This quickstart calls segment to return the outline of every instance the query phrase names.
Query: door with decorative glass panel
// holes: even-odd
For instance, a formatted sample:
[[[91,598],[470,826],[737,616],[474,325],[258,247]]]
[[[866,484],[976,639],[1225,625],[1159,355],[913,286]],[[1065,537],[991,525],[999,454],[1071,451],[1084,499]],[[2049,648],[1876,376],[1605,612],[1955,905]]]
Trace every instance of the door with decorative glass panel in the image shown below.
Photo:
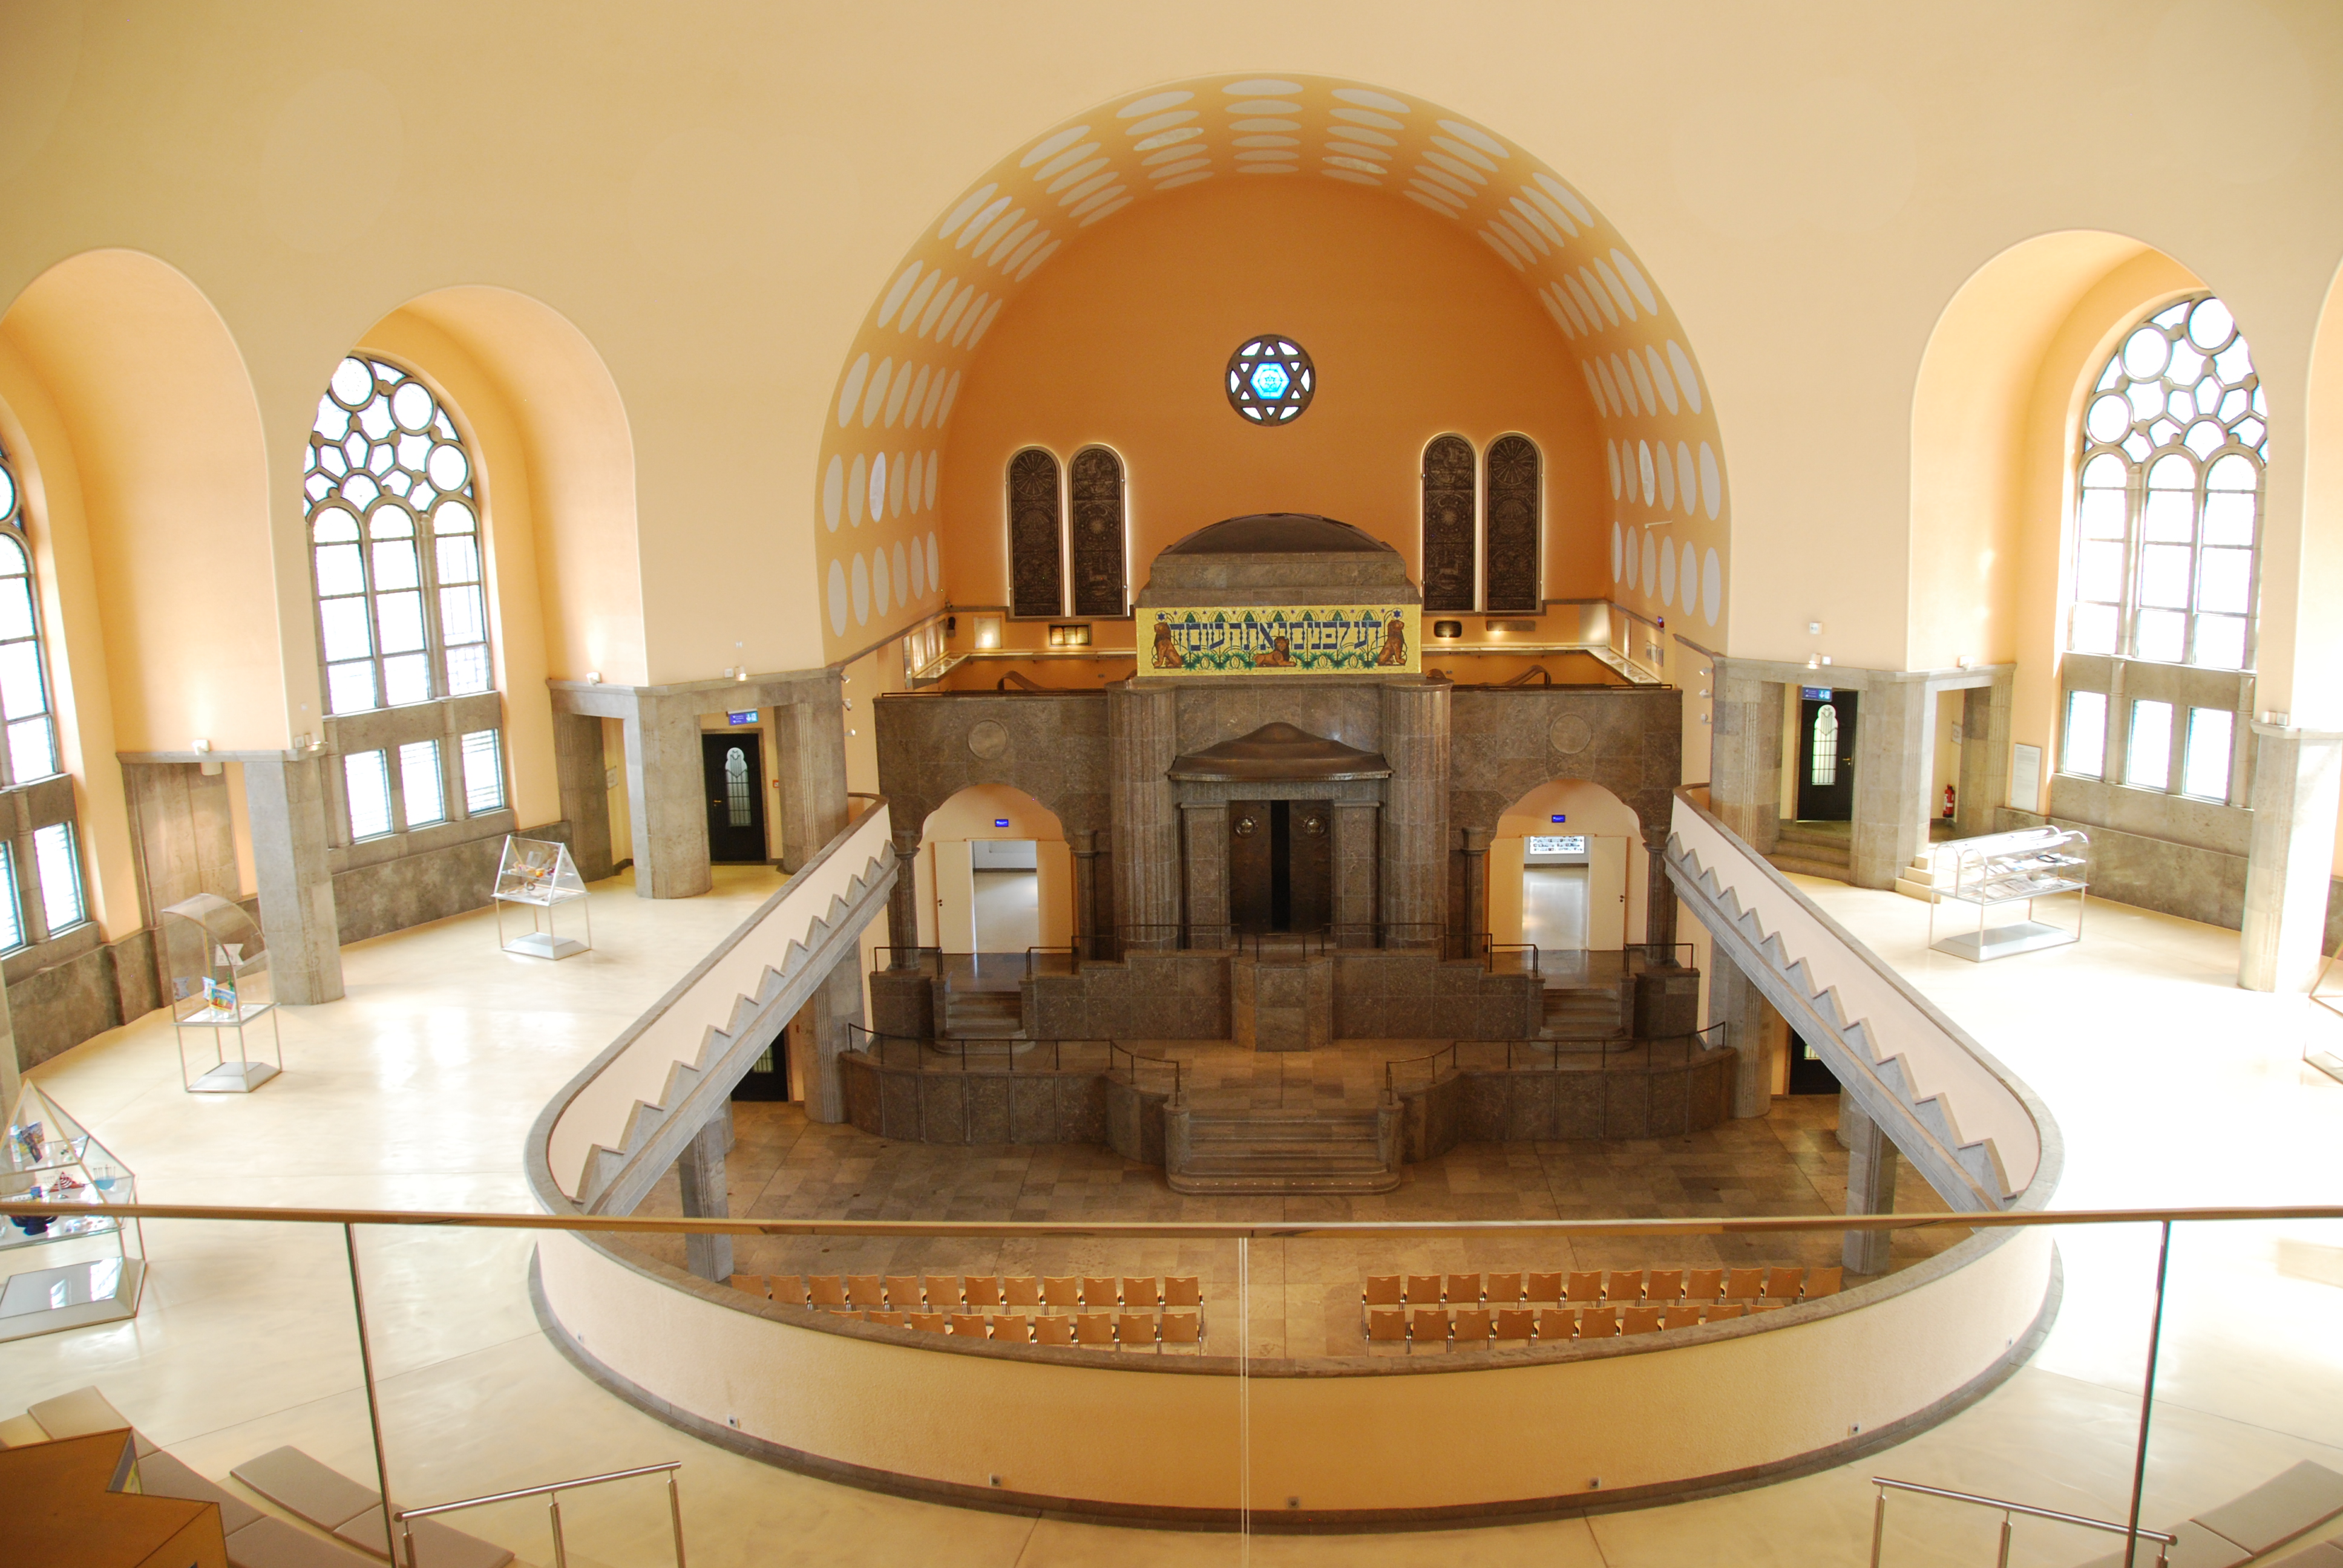
[[[1827,688],[1804,688],[1802,691],[1796,798],[1796,819],[1810,821],[1850,821],[1853,799],[1852,766],[1855,733],[1856,699],[1854,693]]]
[[[770,859],[766,840],[759,738],[756,734],[735,731],[703,735],[703,749],[710,860],[719,863],[762,863]]]

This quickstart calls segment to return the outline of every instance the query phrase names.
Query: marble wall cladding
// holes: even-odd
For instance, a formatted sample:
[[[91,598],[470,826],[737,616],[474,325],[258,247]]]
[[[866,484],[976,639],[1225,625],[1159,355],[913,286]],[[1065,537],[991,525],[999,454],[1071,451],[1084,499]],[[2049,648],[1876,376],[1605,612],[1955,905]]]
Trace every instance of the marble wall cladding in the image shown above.
[[[1295,678],[1270,677],[1253,680],[1234,678],[1182,683],[1176,687],[1178,752],[1188,755],[1248,734],[1272,722],[1290,723],[1302,729],[1369,752],[1382,751],[1383,728],[1382,682],[1368,681],[1302,681]]]
[[[619,856],[613,850],[601,720],[589,716],[558,711],[553,715],[555,770],[563,819],[572,825],[571,849],[582,879],[590,882],[608,878]]]
[[[883,969],[874,970],[870,978],[871,1028],[877,1033],[919,1039],[932,1038],[935,1032],[936,994],[940,983],[922,970],[894,971]]]
[[[2058,774],[2050,780],[2050,816],[2055,821],[2094,824],[2130,836],[2194,846],[2242,859],[2248,853],[2254,813],[2244,808]]]
[[[1322,958],[1301,962],[1263,962],[1241,955],[1229,962],[1233,1042],[1241,1048],[1262,1051],[1304,1051],[1332,1044],[1333,960]]]
[[[336,872],[332,878],[340,942],[349,943],[488,906],[505,839],[499,833]],[[568,825],[559,822],[519,829],[522,837],[567,840]]]
[[[1371,945],[1378,907],[1379,805],[1361,802],[1338,802],[1333,806],[1334,853],[1333,920],[1342,945]]]
[[[1543,1029],[1544,985],[1536,975],[1491,974],[1473,961],[1444,961],[1431,952],[1382,951],[1335,954],[1332,960],[1333,1037],[1342,1039],[1410,1038],[1523,1039],[1536,1036]]]
[[[2084,831],[2090,839],[2089,895],[2232,930],[2239,930],[2243,915],[2247,863],[2246,855],[2120,831],[2083,819],[2048,817],[2003,807],[1996,814],[1996,832],[2049,824]],[[2328,952],[2343,939],[2343,900],[2330,895],[2326,938]],[[1940,928],[1947,911],[1939,910]]]
[[[1123,962],[1086,962],[1073,974],[1040,975],[1027,984],[1028,1032],[1036,1039],[1190,1039],[1220,1040],[1232,1038],[1228,956],[1221,953],[1177,951],[1130,953]]]
[[[117,1027],[162,1005],[152,930],[140,930],[114,944],[94,940],[79,952],[6,981],[6,998],[19,1069],[35,1066],[100,1033]]]
[[[1391,683],[1382,689],[1383,751],[1392,767],[1382,814],[1382,920],[1389,926],[1430,936],[1445,928],[1448,908],[1447,871],[1450,849],[1453,716],[1452,689],[1445,682]]]
[[[1091,1143],[1152,1150],[1151,1162],[1161,1163],[1163,1094],[1141,1094],[1097,1071],[956,1072],[880,1065],[867,1056],[851,1052],[840,1060],[847,1121],[865,1133],[901,1141],[959,1145]]]
[[[1613,792],[1646,824],[1664,824],[1670,818],[1673,790],[1682,783],[1683,692],[1671,687],[1634,687],[1585,691],[1554,689],[1458,689],[1453,699],[1449,811],[1452,827],[1495,829],[1503,812],[1532,789],[1554,779],[1584,779]],[[1578,747],[1570,752],[1559,749],[1563,741]]]
[[[1690,1064],[1646,1074],[1640,1066],[1587,1070],[1463,1070],[1401,1091],[1403,1158],[1412,1162],[1443,1155],[1460,1143],[1633,1140],[1674,1136],[1712,1128],[1725,1119],[1735,1052],[1722,1049],[1694,1059]]]
[[[1067,832],[1108,830],[1108,696],[1107,692],[1011,693],[927,692],[882,694],[871,705],[877,739],[880,792],[889,798],[896,823],[915,830],[947,798],[974,784],[1001,784],[1022,790],[1054,813]],[[970,733],[982,723],[999,724],[1009,739],[996,755],[980,756],[970,745]]]
[[[1111,829],[1115,856],[1115,902],[1125,944],[1175,946],[1183,903],[1179,812],[1168,772],[1177,755],[1177,689],[1133,685],[1111,688],[1107,693]]]
[[[1106,1118],[1107,1144],[1119,1155],[1139,1163],[1160,1166],[1164,1163],[1165,1132],[1165,1109],[1168,1094],[1146,1091],[1113,1079],[1101,1079]]]
[[[1644,1040],[1667,1039],[1692,1034],[1700,1027],[1698,1015],[1700,985],[1699,970],[1687,969],[1674,972],[1638,972],[1634,980],[1634,1035]]]
[[[122,767],[146,923],[153,926],[161,910],[203,891],[234,900],[240,890],[229,794],[225,771],[206,778],[198,763],[125,763]]]

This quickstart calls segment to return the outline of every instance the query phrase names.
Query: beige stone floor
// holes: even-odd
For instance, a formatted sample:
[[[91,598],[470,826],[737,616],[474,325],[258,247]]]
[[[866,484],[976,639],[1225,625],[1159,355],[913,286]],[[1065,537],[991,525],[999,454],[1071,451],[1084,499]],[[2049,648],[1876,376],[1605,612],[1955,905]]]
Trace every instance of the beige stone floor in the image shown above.
[[[946,1563],[1024,1568],[1060,1564],[1553,1564],[1609,1568],[1864,1563],[1876,1473],[2113,1517],[2127,1497],[2154,1239],[2134,1229],[2063,1232],[2066,1306],[2043,1350],[1992,1396],[1895,1449],[1797,1481],[1670,1507],[1483,1530],[1291,1539],[1140,1532],[933,1507],[810,1481],[705,1446],[600,1392],[538,1332],[523,1292],[529,1243],[524,1232],[360,1231],[395,1498],[433,1500],[679,1457],[694,1564]],[[596,890],[596,954],[554,965],[497,954],[486,915],[468,916],[348,949],[349,999],[286,1013],[287,1076],[248,1098],[181,1094],[168,1030],[151,1018],[85,1044],[35,1074],[130,1161],[148,1198],[288,1206],[324,1203],[527,1210],[518,1156],[528,1122],[553,1091],[775,885],[755,869],[719,868],[711,896],[652,906],[619,881]],[[1920,903],[1815,881],[1815,896],[2035,1085],[2059,1115],[2068,1158],[2059,1204],[2336,1201],[2343,1197],[2343,1088],[2299,1061],[2313,1025],[2304,1002],[2236,990],[2236,934],[2095,902],[2084,944],[1980,967],[1926,952]],[[210,1475],[288,1441],[360,1475],[371,1465],[340,1235],[283,1223],[149,1225],[154,1274],[135,1322],[0,1346],[0,1410],[96,1381],[140,1425]],[[2230,1498],[2304,1457],[2343,1470],[2343,1228],[2295,1223],[2184,1230],[2177,1242],[2146,1517],[2166,1523]],[[665,1512],[656,1489],[571,1499],[573,1563],[665,1563]],[[1890,1512],[1886,1562],[1896,1567],[1990,1562],[1996,1516],[1913,1501]],[[540,1510],[514,1503],[470,1521],[538,1563],[549,1560]],[[2016,1563],[2076,1564],[2097,1553],[2096,1541],[2049,1526],[2020,1527]]]
[[[1161,1168],[1131,1163],[1096,1145],[940,1147],[888,1141],[848,1127],[809,1122],[799,1105],[739,1104],[727,1171],[733,1212],[743,1217],[1042,1221],[1176,1221],[1245,1222],[1466,1219],[1479,1221],[1817,1213],[1844,1208],[1847,1157],[1835,1137],[1835,1096],[1780,1099],[1772,1115],[1679,1138],[1471,1145],[1408,1168],[1396,1192],[1350,1198],[1184,1197],[1167,1187]],[[1663,1245],[1637,1240],[1551,1241],[1498,1236],[1365,1241],[1312,1239],[1256,1242],[1252,1249],[1249,1344],[1254,1357],[1365,1357],[1359,1305],[1364,1274],[1839,1262],[1840,1232],[1768,1238],[1715,1237]],[[736,1273],[1199,1275],[1203,1282],[1207,1349],[1231,1354],[1238,1303],[1235,1250],[1226,1242],[1127,1241],[1086,1238],[966,1241],[837,1238],[745,1238],[736,1241]],[[1289,1105],[1349,1084],[1381,1083],[1371,1064],[1431,1042],[1376,1042],[1369,1049],[1267,1057],[1252,1088],[1266,1102]],[[1906,1267],[1969,1234],[1953,1228],[1897,1236],[1892,1267]],[[1946,1205],[1917,1179],[1898,1183],[1898,1212],[1943,1212]],[[672,1173],[639,1211],[681,1212]],[[645,1241],[642,1251],[682,1267],[680,1239]]]

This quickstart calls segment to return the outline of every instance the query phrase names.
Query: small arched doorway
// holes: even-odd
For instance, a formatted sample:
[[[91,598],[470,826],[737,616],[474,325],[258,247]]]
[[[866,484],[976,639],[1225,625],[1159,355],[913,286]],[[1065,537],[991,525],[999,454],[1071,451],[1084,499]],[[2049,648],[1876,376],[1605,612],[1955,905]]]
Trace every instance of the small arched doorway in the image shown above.
[[[1586,780],[1555,779],[1529,791],[1501,815],[1489,851],[1487,925],[1493,944],[1534,943],[1551,983],[1584,970],[1586,953],[1615,952],[1644,940],[1649,872],[1639,818],[1623,800],[1604,787]]]
[[[950,953],[1006,958],[1021,966],[1027,948],[1069,947],[1072,940],[1074,900],[1071,853],[1059,818],[1025,792],[1000,783],[963,788],[937,807],[923,822],[916,873],[919,943]]]

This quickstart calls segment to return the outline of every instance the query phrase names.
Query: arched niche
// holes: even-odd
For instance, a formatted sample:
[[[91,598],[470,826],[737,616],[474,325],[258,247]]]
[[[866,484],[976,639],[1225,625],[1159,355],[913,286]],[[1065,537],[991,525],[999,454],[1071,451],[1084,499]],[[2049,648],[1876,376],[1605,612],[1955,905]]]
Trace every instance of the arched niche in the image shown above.
[[[1072,941],[1075,909],[1071,855],[1060,818],[1032,797],[1013,787],[998,783],[971,785],[950,795],[928,814],[922,822],[916,873],[919,944],[953,953],[1005,950],[996,947],[980,948],[976,900],[981,846],[1031,841],[1036,849],[1035,884],[1037,916],[1034,940],[1015,946],[1068,947]]]
[[[1159,548],[1212,518],[1281,508],[1353,516],[1417,561],[1418,457],[1427,440],[1454,426],[1479,446],[1528,423],[1547,457],[1542,597],[1612,598],[1723,638],[1730,524],[1718,423],[1685,331],[1624,238],[1551,167],[1500,135],[1423,100],[1359,83],[1294,73],[1197,77],[1129,95],[1048,127],[970,183],[874,290],[871,311],[840,363],[811,484],[826,658],[848,658],[953,603],[1007,603],[1000,472],[1017,447],[1111,442],[1127,463],[1133,578]],[[1270,329],[1333,345],[1332,357],[1313,347],[1329,389],[1290,426],[1246,427],[1214,387],[1187,398],[1160,374],[1133,391],[1115,376],[1204,354],[1215,368],[1247,335]],[[1614,571],[1611,533],[1659,539],[1705,566],[1696,600]],[[1397,256],[1437,265],[1396,286],[1344,276]],[[1468,420],[1434,413],[1494,384],[1522,394]],[[1242,506],[1189,492],[1232,471],[1257,491]],[[1272,487],[1318,474],[1318,503]],[[1225,457],[1238,436],[1255,438],[1242,462]],[[1369,293],[1383,325],[1363,326]],[[1374,352],[1405,337],[1409,356]],[[1135,411],[1112,428],[1118,397]]]
[[[1583,950],[1611,951],[1645,940],[1650,875],[1641,819],[1618,795],[1589,780],[1559,779],[1532,789],[1501,813],[1488,849],[1488,928],[1494,944],[1530,942],[1563,954]],[[1587,849],[1580,856],[1533,856],[1528,849],[1531,838],[1586,838]],[[1562,883],[1565,871],[1579,892],[1574,899],[1560,886],[1550,890],[1530,885],[1547,869]],[[1566,906],[1577,902],[1584,915],[1574,941]]]

